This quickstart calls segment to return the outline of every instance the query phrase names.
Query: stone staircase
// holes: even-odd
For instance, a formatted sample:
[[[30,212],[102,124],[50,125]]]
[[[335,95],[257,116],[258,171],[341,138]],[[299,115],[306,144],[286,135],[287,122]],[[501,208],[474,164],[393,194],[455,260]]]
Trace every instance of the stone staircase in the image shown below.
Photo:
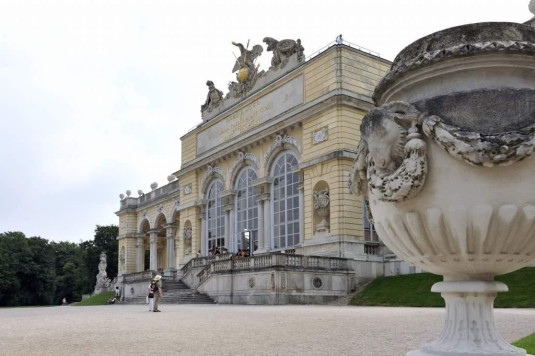
[[[207,295],[196,291],[189,288],[186,284],[181,281],[167,281],[163,281],[163,296],[160,300],[159,304],[214,304],[215,302]],[[144,304],[146,301],[146,297],[139,296],[137,297],[129,298],[125,302],[129,304]]]

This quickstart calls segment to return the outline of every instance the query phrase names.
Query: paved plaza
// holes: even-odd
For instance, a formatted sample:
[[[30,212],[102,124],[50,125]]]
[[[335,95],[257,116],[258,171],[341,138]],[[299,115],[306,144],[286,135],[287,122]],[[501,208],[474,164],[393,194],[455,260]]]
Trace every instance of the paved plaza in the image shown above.
[[[109,306],[81,307],[6,308],[0,309],[0,343],[3,355],[143,355],[151,354],[170,355],[401,355],[438,335],[443,323],[444,308],[400,308],[296,305],[275,306],[209,305],[161,305],[162,313],[147,312],[145,305],[111,305]],[[497,328],[509,343],[535,331],[535,309],[499,309],[494,312]]]

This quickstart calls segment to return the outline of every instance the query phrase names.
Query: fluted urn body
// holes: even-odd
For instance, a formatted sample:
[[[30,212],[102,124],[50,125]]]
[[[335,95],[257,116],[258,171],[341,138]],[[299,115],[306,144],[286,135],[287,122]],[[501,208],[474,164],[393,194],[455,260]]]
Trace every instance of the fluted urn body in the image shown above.
[[[492,303],[497,292],[506,291],[506,286],[493,280],[493,276],[510,272],[530,264],[535,260],[535,162],[533,158],[535,143],[535,28],[517,23],[479,23],[451,28],[422,38],[405,48],[396,58],[390,71],[375,89],[374,99],[378,107],[367,114],[361,126],[362,137],[351,183],[354,191],[367,197],[375,227],[384,243],[400,257],[424,270],[444,276],[444,281],[435,285],[432,290],[441,292],[446,301],[446,326],[439,338],[410,355],[525,355],[525,351],[508,345],[495,331],[492,316]]]

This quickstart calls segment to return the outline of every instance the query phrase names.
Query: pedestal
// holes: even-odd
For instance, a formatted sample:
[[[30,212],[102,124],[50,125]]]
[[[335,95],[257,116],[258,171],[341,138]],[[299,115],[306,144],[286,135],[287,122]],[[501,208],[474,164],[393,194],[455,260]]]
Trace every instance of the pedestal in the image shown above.
[[[526,356],[525,350],[513,346],[506,342],[498,333],[494,325],[493,312],[493,302],[498,292],[505,292],[509,289],[504,283],[492,281],[449,281],[434,284],[431,290],[435,292],[440,292],[446,303],[446,312],[445,325],[439,337],[433,341],[424,345],[418,350],[409,352],[406,356],[500,356],[504,355],[513,356]]]

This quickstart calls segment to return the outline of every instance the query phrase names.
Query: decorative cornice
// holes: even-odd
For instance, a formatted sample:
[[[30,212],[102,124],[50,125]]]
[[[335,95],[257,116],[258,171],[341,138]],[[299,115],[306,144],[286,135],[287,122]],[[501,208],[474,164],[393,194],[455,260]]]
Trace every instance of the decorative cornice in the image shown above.
[[[182,176],[207,164],[214,161],[214,158],[221,158],[232,154],[236,151],[246,146],[245,141],[247,145],[262,142],[269,136],[298,125],[308,118],[338,105],[345,105],[356,108],[363,111],[367,111],[373,107],[373,103],[370,97],[354,93],[344,89],[337,89],[325,94],[318,98],[306,103],[292,111],[284,114],[280,117],[269,121],[257,127],[253,130],[243,135],[220,146],[216,152],[212,150],[201,155],[190,161],[183,164],[181,169],[174,173],[177,177]]]

